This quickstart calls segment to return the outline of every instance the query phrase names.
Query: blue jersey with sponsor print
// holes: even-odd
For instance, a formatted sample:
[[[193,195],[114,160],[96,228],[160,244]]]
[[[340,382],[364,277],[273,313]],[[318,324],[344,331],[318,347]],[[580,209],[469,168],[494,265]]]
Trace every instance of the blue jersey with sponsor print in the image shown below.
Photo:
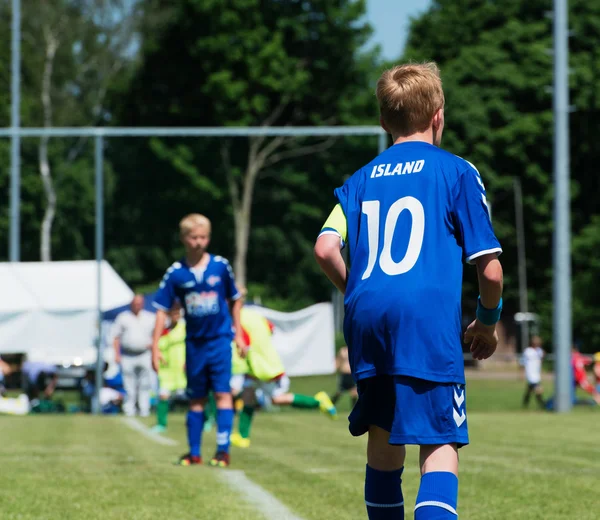
[[[173,305],[176,298],[180,301],[185,311],[186,328],[187,338],[207,340],[224,336],[233,336],[232,321],[228,304],[228,300],[234,300],[241,297],[235,284],[233,272],[228,261],[224,257],[210,255],[209,261],[204,269],[191,269],[184,260],[174,263],[165,274],[155,297],[154,306],[162,310],[168,311]]]
[[[391,147],[347,180],[335,193],[346,218],[350,268],[345,299],[344,333],[349,347],[352,371],[357,380],[381,374],[410,376],[436,382],[465,383],[461,336],[461,301],[463,264],[487,253],[501,253],[501,248],[492,228],[484,185],[478,171],[466,161],[426,142],[405,142]]]

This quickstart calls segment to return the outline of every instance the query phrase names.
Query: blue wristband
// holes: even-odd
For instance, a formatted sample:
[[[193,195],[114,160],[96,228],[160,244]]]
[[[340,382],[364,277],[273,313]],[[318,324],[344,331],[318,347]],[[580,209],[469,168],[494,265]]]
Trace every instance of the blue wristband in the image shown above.
[[[502,312],[503,302],[501,297],[498,306],[494,309],[488,309],[484,307],[481,303],[481,299],[482,298],[478,297],[477,305],[476,316],[479,321],[485,325],[490,326],[495,325],[499,320]]]

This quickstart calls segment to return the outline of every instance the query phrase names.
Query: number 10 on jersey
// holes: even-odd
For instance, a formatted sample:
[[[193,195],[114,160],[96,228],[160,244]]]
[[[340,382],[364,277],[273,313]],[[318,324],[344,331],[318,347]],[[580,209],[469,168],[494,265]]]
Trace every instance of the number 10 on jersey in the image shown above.
[[[411,270],[418,260],[423,243],[425,224],[424,208],[419,200],[409,195],[394,202],[389,209],[385,218],[382,252],[379,256],[379,266],[385,274],[392,276],[403,274]],[[362,212],[367,216],[368,247],[369,251],[367,268],[362,276],[362,281],[370,277],[378,259],[380,238],[379,234],[380,222],[380,200],[362,201]],[[404,256],[399,262],[395,262],[392,257],[392,242],[399,217],[404,210],[410,211],[412,221],[407,250]]]

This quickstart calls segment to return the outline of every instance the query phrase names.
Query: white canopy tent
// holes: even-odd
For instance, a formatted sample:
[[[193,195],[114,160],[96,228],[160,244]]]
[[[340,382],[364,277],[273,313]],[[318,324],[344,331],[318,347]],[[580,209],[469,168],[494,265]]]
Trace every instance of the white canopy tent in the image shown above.
[[[0,263],[0,354],[24,353],[32,360],[66,365],[95,363],[97,355],[96,343],[98,334],[97,295],[97,263],[93,261],[69,261],[61,262]],[[134,293],[107,262],[103,261],[101,265],[101,309],[105,311],[129,303]]]

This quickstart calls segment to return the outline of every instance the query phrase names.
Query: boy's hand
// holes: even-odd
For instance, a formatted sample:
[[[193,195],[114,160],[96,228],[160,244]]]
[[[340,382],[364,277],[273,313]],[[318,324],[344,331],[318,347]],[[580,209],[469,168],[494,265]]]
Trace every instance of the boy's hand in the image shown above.
[[[237,335],[236,333],[235,340],[236,346],[238,353],[239,356],[244,360],[247,356],[248,349],[249,347],[246,343],[243,336],[241,335]]]
[[[464,335],[464,343],[471,343],[470,350],[474,359],[479,360],[487,359],[492,356],[496,349],[498,341],[498,336],[495,325],[489,326],[482,324],[479,320],[474,320],[468,327]]]
[[[155,372],[159,372],[161,362],[164,362],[164,359],[160,351],[158,348],[154,349],[153,347],[152,354],[152,366]]]

